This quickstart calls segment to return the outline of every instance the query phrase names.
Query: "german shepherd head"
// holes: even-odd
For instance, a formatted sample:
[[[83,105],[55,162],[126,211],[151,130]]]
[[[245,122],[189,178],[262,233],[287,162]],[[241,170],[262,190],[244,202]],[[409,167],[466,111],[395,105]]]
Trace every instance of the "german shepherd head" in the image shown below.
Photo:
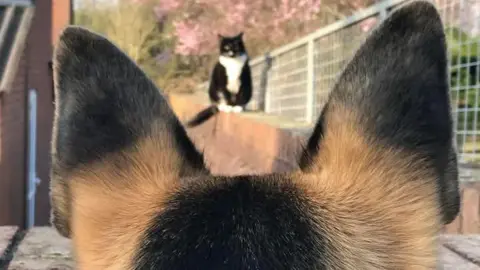
[[[227,177],[211,175],[163,95],[136,65],[107,39],[81,28],[69,26],[62,34],[54,58],[56,98],[51,195],[53,208],[52,223],[62,235],[72,238],[75,256],[79,269],[430,269],[435,268],[437,252],[436,236],[444,224],[453,220],[460,208],[448,89],[446,47],[442,23],[434,6],[425,1],[416,1],[398,9],[376,29],[356,53],[339,78],[322,113],[300,161],[301,171],[283,174]]]

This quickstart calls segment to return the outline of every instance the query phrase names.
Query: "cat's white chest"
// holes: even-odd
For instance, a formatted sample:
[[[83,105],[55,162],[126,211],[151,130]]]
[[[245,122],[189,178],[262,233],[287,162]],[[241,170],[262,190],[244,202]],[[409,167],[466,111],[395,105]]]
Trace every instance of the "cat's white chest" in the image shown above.
[[[247,55],[243,54],[236,57],[232,57],[220,56],[219,59],[220,64],[225,68],[227,76],[227,90],[230,92],[235,94],[239,92],[240,86],[240,77],[243,67],[248,59]]]

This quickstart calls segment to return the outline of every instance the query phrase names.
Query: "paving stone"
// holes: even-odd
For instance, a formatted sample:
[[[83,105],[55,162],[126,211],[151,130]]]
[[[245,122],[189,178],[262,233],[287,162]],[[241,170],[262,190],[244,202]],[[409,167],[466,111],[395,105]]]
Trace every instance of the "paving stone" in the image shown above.
[[[52,228],[47,227],[38,227],[31,230],[25,237],[19,246],[11,263],[9,269],[16,270],[38,270],[42,269],[53,270],[66,270],[75,269],[72,256],[70,240],[62,237]],[[480,251],[479,247],[480,239],[480,235],[463,236],[459,235],[443,235],[440,239],[441,248],[440,249],[438,269],[449,270],[480,270],[480,266],[475,263]],[[12,235],[12,229],[0,228],[0,231],[5,232],[2,236],[6,236],[8,231]]]
[[[19,246],[10,265],[9,269],[14,270],[38,270],[42,269],[57,270],[61,270],[74,269],[74,262],[72,256],[70,240],[60,236],[52,227],[36,227],[28,232]]]
[[[473,263],[466,260],[460,256],[458,254],[443,246],[440,248],[439,255],[439,264],[437,268],[437,269],[442,270],[479,270],[480,268],[479,266]]]
[[[463,196],[461,213],[462,217],[462,234],[476,234],[480,233],[480,193],[478,189],[473,187],[466,187],[463,192]]]
[[[17,230],[17,227],[11,226],[0,226],[0,256],[4,253],[10,242],[10,241],[15,234]]]
[[[480,267],[480,235],[444,235],[442,238],[443,245],[456,252],[463,254],[463,256],[467,258],[471,261],[479,265]]]

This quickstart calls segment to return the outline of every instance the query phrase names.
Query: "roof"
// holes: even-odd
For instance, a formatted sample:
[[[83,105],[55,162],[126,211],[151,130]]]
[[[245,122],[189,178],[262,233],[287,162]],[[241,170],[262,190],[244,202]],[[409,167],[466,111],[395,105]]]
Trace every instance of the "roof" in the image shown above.
[[[33,16],[33,11],[34,7],[32,1],[24,0],[0,0],[0,92],[9,90],[13,82],[22,53],[25,47],[26,41]]]

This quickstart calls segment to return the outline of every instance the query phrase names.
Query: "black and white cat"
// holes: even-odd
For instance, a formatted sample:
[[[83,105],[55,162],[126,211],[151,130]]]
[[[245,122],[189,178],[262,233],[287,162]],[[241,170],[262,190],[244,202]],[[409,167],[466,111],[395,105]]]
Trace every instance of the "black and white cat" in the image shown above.
[[[235,36],[229,37],[219,35],[219,47],[220,53],[219,58],[212,72],[209,88],[209,95],[212,105],[199,113],[191,120],[186,125],[192,127],[196,126],[204,122],[220,111],[238,113],[243,111],[250,100],[252,96],[252,88],[253,88],[249,63],[249,58],[243,40],[243,32]]]

